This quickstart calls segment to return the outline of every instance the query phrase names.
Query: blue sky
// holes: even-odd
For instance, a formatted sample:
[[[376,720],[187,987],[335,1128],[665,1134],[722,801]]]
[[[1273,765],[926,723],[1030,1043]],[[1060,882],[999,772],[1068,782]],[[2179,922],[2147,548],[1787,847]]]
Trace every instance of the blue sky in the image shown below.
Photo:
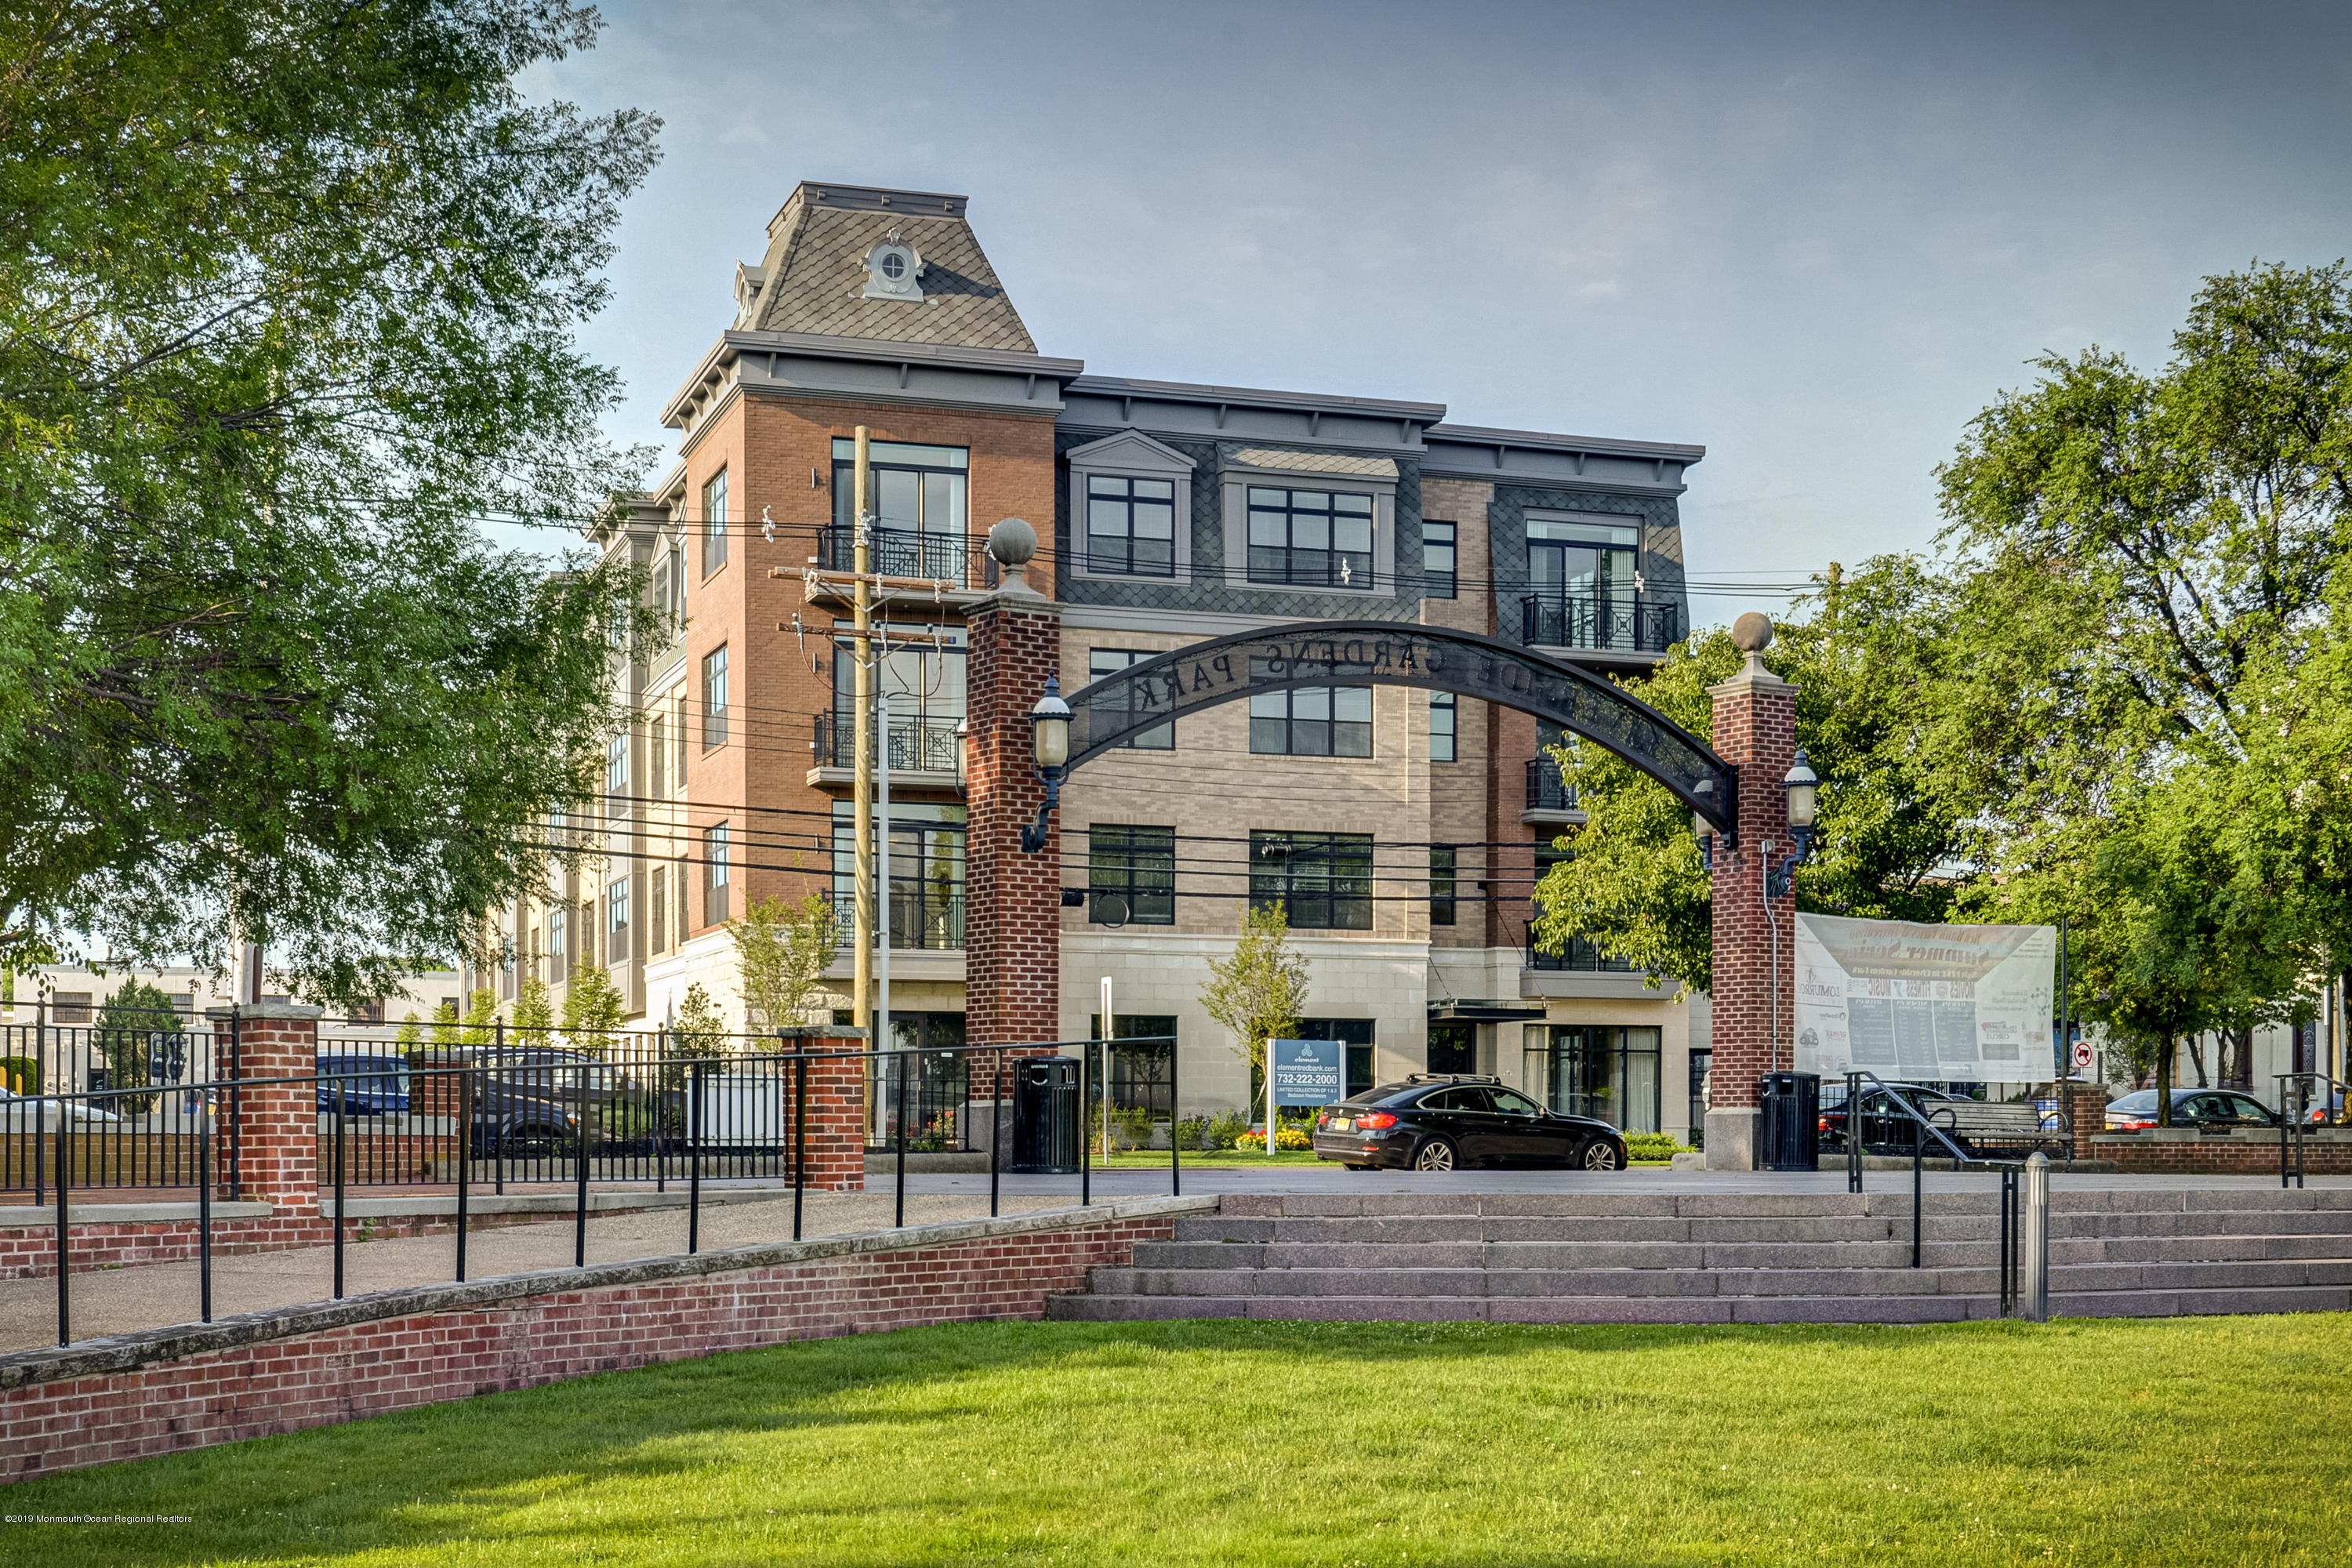
[[[2352,253],[2352,8],[2287,5],[1855,6],[731,5],[610,4],[602,47],[527,81],[593,108],[634,103],[665,118],[665,162],[625,213],[613,307],[585,335],[630,387],[616,436],[662,440],[656,411],[730,317],[732,264],[761,255],[766,222],[800,178],[956,192],[1042,349],[1109,374],[1440,400],[1463,422],[1706,444],[1683,503],[1687,555],[1703,582],[1772,584],[1884,550],[1924,548],[1938,526],[1932,471],[1985,402],[2028,379],[2032,355],[2101,344],[2158,363],[2200,277],[2261,258],[2312,266]],[[1695,599],[1701,623],[1779,601],[1759,586]]]

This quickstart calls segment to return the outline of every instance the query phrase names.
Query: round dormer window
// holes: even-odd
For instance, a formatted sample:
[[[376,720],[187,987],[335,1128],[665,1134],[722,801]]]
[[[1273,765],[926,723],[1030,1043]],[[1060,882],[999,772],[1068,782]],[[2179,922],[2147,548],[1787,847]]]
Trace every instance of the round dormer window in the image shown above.
[[[903,279],[908,268],[904,256],[895,251],[886,251],[879,259],[879,269],[884,276],[894,282]]]

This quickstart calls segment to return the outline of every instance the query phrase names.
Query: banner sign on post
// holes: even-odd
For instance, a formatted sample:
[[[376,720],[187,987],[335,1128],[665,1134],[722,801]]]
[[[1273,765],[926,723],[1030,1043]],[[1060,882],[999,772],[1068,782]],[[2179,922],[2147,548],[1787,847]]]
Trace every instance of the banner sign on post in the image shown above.
[[[1797,914],[1794,945],[1795,1068],[1832,1078],[1865,1068],[1887,1079],[2032,1081],[2047,1076],[2053,1006],[2056,929],[2047,926],[1925,924]]]
[[[1269,1040],[1274,1101],[1279,1106],[1320,1107],[1344,1099],[1344,1046],[1338,1042],[1322,1040]]]

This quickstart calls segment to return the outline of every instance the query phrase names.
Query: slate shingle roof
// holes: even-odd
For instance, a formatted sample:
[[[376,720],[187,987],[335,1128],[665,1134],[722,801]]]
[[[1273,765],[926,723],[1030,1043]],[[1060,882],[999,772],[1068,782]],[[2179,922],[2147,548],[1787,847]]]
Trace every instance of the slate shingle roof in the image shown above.
[[[772,240],[764,263],[765,279],[743,325],[761,330],[1036,353],[1034,344],[963,216],[964,198],[929,198],[935,210],[922,213],[911,201],[889,210],[873,210],[869,203],[837,205],[805,185],[797,188],[772,227]],[[866,253],[893,229],[922,257],[923,303],[864,298]],[[817,187],[854,200],[879,194],[913,198],[918,193],[869,193],[844,187]],[[951,205],[955,216],[936,209]]]

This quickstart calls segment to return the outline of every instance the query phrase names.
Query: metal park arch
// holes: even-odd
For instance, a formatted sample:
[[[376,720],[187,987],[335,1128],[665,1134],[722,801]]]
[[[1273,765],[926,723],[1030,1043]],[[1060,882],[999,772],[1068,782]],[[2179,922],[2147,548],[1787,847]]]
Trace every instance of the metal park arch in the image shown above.
[[[1213,639],[1170,652],[1090,683],[1069,698],[1073,714],[1067,770],[1173,719],[1259,693],[1319,685],[1394,685],[1452,691],[1525,711],[1603,747],[1664,784],[1728,839],[1738,826],[1737,770],[1690,732],[1592,672],[1482,635],[1413,624],[1349,621],[1291,626]]]

